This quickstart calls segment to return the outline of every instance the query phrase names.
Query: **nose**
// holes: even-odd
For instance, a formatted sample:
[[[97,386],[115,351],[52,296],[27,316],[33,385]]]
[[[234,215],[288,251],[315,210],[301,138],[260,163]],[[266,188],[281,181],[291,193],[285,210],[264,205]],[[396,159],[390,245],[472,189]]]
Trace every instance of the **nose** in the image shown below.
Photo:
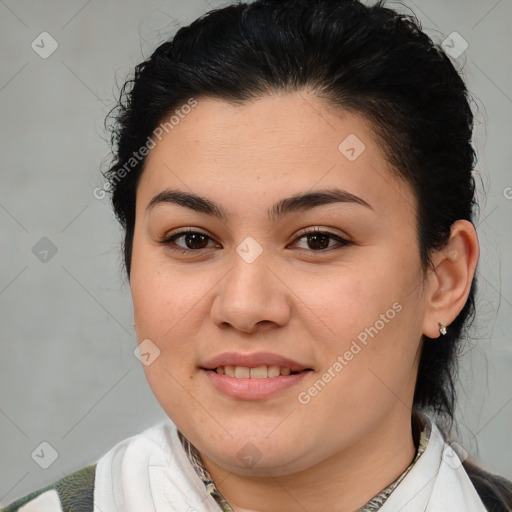
[[[212,304],[211,315],[212,321],[220,328],[230,326],[239,331],[249,334],[256,332],[262,328],[266,329],[277,326],[281,327],[289,323],[291,312],[290,292],[282,280],[277,277],[275,272],[268,267],[268,263],[264,257],[259,257],[256,261],[249,263],[237,255],[233,267],[225,276],[219,284],[218,292]]]

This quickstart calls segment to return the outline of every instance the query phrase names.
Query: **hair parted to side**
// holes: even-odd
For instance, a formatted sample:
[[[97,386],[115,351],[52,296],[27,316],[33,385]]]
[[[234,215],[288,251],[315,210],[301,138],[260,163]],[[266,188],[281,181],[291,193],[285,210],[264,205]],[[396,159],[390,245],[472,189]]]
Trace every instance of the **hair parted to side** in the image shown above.
[[[415,16],[402,14],[384,6],[384,0],[367,7],[358,0],[257,0],[249,4],[241,3],[211,11],[177,32],[171,40],[160,45],[148,59],[136,66],[134,76],[124,83],[117,106],[112,112],[111,140],[115,159],[105,175],[111,184],[113,209],[125,231],[124,256],[126,270],[129,277],[135,219],[136,188],[144,166],[143,158],[121,180],[118,173],[135,152],[145,145],[157,127],[192,98],[210,97],[239,103],[282,92],[308,91],[323,99],[334,110],[347,110],[368,118],[395,174],[412,186],[418,202],[417,221],[418,246],[424,271],[429,268],[431,251],[442,249],[448,240],[452,224],[459,219],[473,220],[475,185],[472,173],[476,159],[472,145],[473,115],[470,105],[471,98],[463,80],[443,50],[427,36]],[[454,416],[457,355],[473,316],[476,281],[474,281],[466,304],[440,342],[424,337],[413,408],[431,411],[451,428]]]

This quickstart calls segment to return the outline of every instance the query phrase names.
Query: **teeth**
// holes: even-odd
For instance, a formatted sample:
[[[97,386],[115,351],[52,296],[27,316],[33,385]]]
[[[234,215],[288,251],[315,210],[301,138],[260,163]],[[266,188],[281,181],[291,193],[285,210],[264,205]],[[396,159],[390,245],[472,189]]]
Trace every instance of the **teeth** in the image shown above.
[[[262,365],[262,366],[252,368],[239,366],[231,366],[219,367],[215,369],[216,373],[221,375],[225,375],[229,377],[240,378],[248,378],[257,379],[272,378],[280,376],[289,376],[291,373],[291,368],[281,367],[275,365],[267,366]]]
[[[250,378],[257,379],[267,378],[268,375],[268,371],[266,366],[258,366],[260,367],[252,368],[250,370]]]
[[[267,371],[268,375],[268,377],[276,377],[280,375],[280,367],[276,366],[269,366]]]
[[[235,367],[235,377],[238,378],[250,378],[250,369],[247,367]]]

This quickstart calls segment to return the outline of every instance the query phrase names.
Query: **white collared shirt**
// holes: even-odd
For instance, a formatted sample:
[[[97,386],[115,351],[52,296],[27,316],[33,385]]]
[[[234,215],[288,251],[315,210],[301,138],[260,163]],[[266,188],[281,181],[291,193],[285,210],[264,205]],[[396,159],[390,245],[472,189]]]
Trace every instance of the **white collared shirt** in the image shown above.
[[[207,491],[202,481],[194,470],[178,437],[177,429],[170,420],[166,420],[118,444],[100,459],[97,465],[94,496],[95,512],[173,512],[177,510],[185,512],[219,512],[219,505]],[[437,426],[431,420],[431,433],[425,450],[404,478],[393,491],[380,510],[382,512],[486,512],[486,508],[477,493],[458,456],[450,445],[445,442]]]

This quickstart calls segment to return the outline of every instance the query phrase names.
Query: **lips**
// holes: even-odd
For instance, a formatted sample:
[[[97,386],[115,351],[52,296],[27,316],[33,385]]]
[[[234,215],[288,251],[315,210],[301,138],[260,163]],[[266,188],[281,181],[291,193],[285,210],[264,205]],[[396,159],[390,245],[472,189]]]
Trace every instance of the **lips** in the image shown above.
[[[260,352],[251,354],[243,354],[231,352],[218,355],[203,364],[200,368],[214,388],[226,395],[235,398],[245,400],[258,400],[269,398],[286,389],[297,385],[312,369],[303,364],[277,354]]]

